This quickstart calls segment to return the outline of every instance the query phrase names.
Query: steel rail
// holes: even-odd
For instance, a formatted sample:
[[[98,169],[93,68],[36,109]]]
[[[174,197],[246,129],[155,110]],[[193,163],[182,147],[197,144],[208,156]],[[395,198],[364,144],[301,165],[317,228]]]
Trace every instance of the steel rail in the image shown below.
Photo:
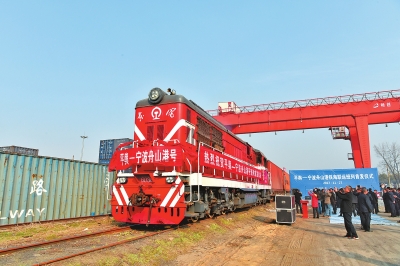
[[[175,228],[171,228],[162,231],[151,233],[141,236],[135,237],[128,239],[120,241],[110,244],[100,247],[69,255],[44,262],[33,264],[35,266],[46,265],[60,261],[83,255],[93,252],[112,247],[130,242],[153,236],[156,235],[168,232],[177,229]]]
[[[48,245],[60,242],[66,241],[83,238],[90,237],[98,235],[106,234],[123,231],[127,231],[131,229],[130,227],[124,227],[122,228],[118,228],[109,230],[105,230],[93,233],[88,234],[69,237],[62,238],[54,240],[38,243],[26,245],[24,246],[16,247],[5,249],[0,250],[0,254],[3,254],[10,253],[34,247],[36,247]]]
[[[51,222],[57,223],[61,222],[78,220],[83,219],[81,220],[88,219],[98,219],[106,217],[111,217],[111,214],[101,214],[103,215],[87,216],[78,217],[70,218],[56,219],[52,220],[38,221],[23,223],[12,224],[0,225],[0,231],[6,229],[21,226],[26,226],[31,225],[42,224],[53,223]]]

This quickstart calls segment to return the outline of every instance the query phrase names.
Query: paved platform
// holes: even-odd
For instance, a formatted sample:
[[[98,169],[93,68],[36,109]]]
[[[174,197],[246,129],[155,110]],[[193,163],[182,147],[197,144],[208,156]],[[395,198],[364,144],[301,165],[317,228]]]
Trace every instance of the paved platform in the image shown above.
[[[383,213],[378,217],[373,218],[375,222],[382,221],[386,224],[374,224],[370,227],[374,232],[367,232],[359,230],[360,226],[355,226],[359,237],[357,240],[347,238],[345,228],[340,217],[332,217],[340,223],[331,223],[329,218],[313,219],[311,207],[308,211],[311,218],[303,219],[301,214],[297,214],[295,224],[277,224],[272,222],[276,217],[276,213],[271,209],[266,209],[262,206],[254,208],[251,212],[253,222],[247,219],[245,225],[232,227],[227,235],[216,235],[215,239],[200,243],[197,247],[169,265],[202,266],[212,265],[217,266],[301,266],[320,265],[369,266],[373,265],[386,266],[400,266],[400,228],[396,223],[400,218],[391,218],[389,214]]]
[[[372,214],[371,217],[371,225],[379,225],[396,226],[400,226],[400,224],[396,221],[392,221],[395,219],[390,220],[385,216],[390,216],[390,214],[382,213],[384,214]],[[343,217],[342,217],[337,214],[333,214],[329,219],[330,223],[333,224],[344,224],[344,220]],[[361,224],[360,217],[361,216],[356,216],[355,218],[353,215],[352,219],[352,223],[355,224]],[[397,220],[400,220],[400,217],[398,217]]]

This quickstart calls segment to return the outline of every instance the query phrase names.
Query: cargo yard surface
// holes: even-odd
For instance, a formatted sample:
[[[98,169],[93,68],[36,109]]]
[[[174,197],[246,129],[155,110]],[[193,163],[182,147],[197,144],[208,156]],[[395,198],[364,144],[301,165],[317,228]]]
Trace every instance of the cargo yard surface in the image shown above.
[[[360,240],[351,240],[343,237],[345,233],[344,224],[330,224],[328,218],[312,219],[302,219],[299,214],[295,223],[291,225],[279,224],[274,223],[275,215],[274,204],[269,204],[211,219],[202,220],[198,223],[185,225],[177,230],[160,235],[153,238],[126,244],[53,264],[54,265],[194,265],[329,265],[398,265],[400,245],[398,241],[400,234],[399,226],[372,225],[373,232],[369,233],[357,230],[361,225],[355,225]],[[45,260],[46,254],[52,253],[50,249],[36,249],[25,255],[23,261],[19,260],[12,254],[0,255],[0,264],[5,265],[13,265],[17,262],[21,265],[29,265]],[[99,220],[92,226],[86,224],[85,227],[72,229],[74,233],[82,230],[94,231],[103,226]],[[8,247],[34,241],[34,237],[28,238],[15,239],[13,243],[7,242]],[[180,239],[184,235],[200,235],[201,237],[191,242],[186,239],[180,243],[174,241]],[[82,250],[93,244],[89,242],[75,243],[72,248],[76,250]],[[163,250],[165,243],[177,243],[168,247],[169,252],[163,252],[164,256],[157,256],[157,250]],[[388,214],[382,213],[381,217],[396,223],[397,218],[390,218]],[[110,219],[104,219],[104,225],[110,226]],[[120,235],[110,235],[111,239],[121,237]],[[0,245],[5,246],[4,242],[0,239]],[[43,234],[37,236],[43,238]]]
[[[272,222],[276,214],[269,208],[260,208],[249,218],[254,220],[245,227],[235,230],[223,237],[205,245],[200,245],[191,253],[178,257],[175,263],[169,265],[280,265],[284,266],[293,265],[388,265],[392,266],[399,265],[400,255],[399,257],[400,244],[398,240],[400,236],[400,226],[372,225],[373,232],[365,232],[359,229],[360,225],[355,225],[360,240],[354,240],[343,237],[346,233],[344,224],[330,224],[328,218],[312,219],[302,219],[299,214],[295,223],[291,225],[279,225]],[[382,214],[386,218],[387,214]],[[388,219],[396,220],[389,217]]]

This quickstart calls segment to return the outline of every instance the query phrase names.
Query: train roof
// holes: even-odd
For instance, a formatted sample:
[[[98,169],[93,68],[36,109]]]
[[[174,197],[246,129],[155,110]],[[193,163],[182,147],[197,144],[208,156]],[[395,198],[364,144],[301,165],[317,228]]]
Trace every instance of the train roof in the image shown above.
[[[208,113],[193,101],[188,99],[181,95],[164,95],[163,99],[158,103],[157,104],[153,104],[149,102],[147,98],[142,100],[138,101],[135,108],[142,107],[156,106],[162,104],[179,103],[183,103],[185,104],[207,119],[209,121],[220,129],[229,134],[241,142],[247,145],[252,146],[238,137],[224,126],[224,125],[215,119]]]

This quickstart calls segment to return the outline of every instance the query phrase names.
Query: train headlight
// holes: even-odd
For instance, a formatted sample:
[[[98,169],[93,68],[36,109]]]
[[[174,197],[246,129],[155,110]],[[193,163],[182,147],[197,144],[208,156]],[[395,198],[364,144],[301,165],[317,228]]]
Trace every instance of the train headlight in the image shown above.
[[[119,177],[118,179],[118,183],[123,184],[127,183],[127,178],[125,177]]]
[[[150,90],[148,97],[148,101],[153,104],[159,103],[166,94],[166,93],[159,88],[154,88]]]
[[[170,177],[166,177],[166,183],[170,184],[174,182],[176,178],[172,176],[168,176]]]
[[[150,91],[150,93],[149,98],[153,101],[157,100],[160,95],[158,90],[153,89],[153,90]]]

